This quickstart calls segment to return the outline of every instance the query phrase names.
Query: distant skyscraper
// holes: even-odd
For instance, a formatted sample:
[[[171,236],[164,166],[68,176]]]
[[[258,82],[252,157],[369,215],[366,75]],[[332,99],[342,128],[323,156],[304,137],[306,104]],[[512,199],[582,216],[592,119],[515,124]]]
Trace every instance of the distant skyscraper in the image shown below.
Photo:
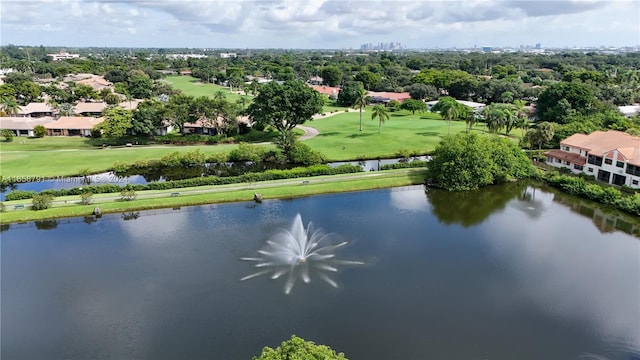
[[[540,43],[536,43],[535,46],[536,49],[541,49],[541,44]]]

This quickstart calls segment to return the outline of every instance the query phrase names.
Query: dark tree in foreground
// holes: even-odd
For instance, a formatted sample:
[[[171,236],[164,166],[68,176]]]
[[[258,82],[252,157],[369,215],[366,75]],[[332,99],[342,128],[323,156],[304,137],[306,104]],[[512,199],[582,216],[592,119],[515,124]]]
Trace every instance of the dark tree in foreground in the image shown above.
[[[290,340],[285,341],[278,347],[274,349],[267,347],[263,348],[261,355],[258,357],[253,357],[253,360],[314,360],[318,359],[329,360],[348,360],[343,353],[337,353],[329,347],[324,345],[317,345],[311,341],[307,341],[294,335]]]
[[[313,115],[321,112],[324,102],[321,94],[316,91],[302,82],[296,81],[288,81],[281,84],[275,82],[271,82],[261,88],[259,94],[254,98],[253,102],[247,110],[250,117],[256,122],[272,126],[280,133],[281,137],[288,138],[293,128],[300,124],[312,119]],[[282,149],[288,152],[289,148],[285,143]]]

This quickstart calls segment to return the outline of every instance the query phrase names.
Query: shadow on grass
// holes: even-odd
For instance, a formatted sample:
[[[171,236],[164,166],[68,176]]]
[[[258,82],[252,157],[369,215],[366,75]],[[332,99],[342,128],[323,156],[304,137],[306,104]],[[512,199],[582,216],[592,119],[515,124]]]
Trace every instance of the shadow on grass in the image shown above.
[[[320,137],[325,136],[331,136],[340,134],[340,132],[334,131],[332,132],[322,132],[317,135],[318,136]]]
[[[390,117],[399,117],[414,116],[413,114],[403,114],[397,113],[394,113],[390,114]]]
[[[416,133],[416,135],[427,136],[440,137],[443,135],[439,132],[433,131],[429,131],[427,132],[422,132]]]
[[[368,132],[364,132],[362,133],[358,133],[349,135],[346,137],[354,139],[355,138],[371,136],[377,134],[377,131],[376,133]]]

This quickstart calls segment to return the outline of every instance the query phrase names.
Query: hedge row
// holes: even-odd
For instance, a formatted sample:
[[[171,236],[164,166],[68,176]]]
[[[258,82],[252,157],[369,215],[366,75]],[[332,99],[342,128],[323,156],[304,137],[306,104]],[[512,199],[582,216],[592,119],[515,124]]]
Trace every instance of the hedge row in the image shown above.
[[[410,162],[399,162],[391,164],[387,164],[380,166],[380,170],[404,169],[407,168],[418,168],[427,167],[428,162],[427,161],[419,160],[414,160]]]
[[[599,184],[589,183],[583,178],[567,175],[555,174],[553,173],[543,177],[549,184],[571,194],[587,198],[591,200],[613,206],[635,215],[640,215],[640,194],[636,193],[632,195],[625,195],[616,188],[609,186],[603,186]]]
[[[332,168],[327,165],[320,165],[281,170],[277,169],[258,173],[247,173],[242,175],[230,177],[222,177],[212,176],[162,182],[156,182],[145,184],[129,184],[122,186],[111,184],[94,185],[79,187],[68,189],[54,189],[41,191],[41,194],[50,194],[54,196],[80,195],[87,192],[95,194],[104,193],[118,193],[124,190],[144,191],[145,190],[162,190],[211,185],[217,185],[275,180],[305,177],[327,175],[332,175],[361,172],[363,170],[358,166],[347,164]],[[6,195],[5,200],[9,201],[32,198],[36,193],[33,191],[13,191]]]

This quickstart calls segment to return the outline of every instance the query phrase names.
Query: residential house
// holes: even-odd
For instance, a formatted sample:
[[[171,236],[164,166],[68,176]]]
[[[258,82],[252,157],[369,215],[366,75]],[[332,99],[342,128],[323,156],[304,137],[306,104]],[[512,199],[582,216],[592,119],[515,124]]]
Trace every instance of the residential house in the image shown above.
[[[100,117],[103,113],[107,106],[106,102],[80,102],[74,106],[74,114],[81,116],[89,116]]]
[[[212,123],[206,119],[202,118],[194,122],[190,122],[184,123],[183,128],[183,133],[186,134],[211,135],[215,135],[219,132],[216,127],[218,125]],[[220,120],[217,123],[219,124]]]
[[[406,100],[412,98],[408,92],[403,93],[387,92],[380,92],[368,91],[366,94],[369,98],[371,104],[385,104],[385,105],[394,100],[399,102],[403,102]]]
[[[338,87],[334,87],[318,85],[314,85],[308,84],[310,87],[322,94],[326,95],[330,98],[337,98],[340,88]]]
[[[127,110],[133,111],[133,110],[137,109],[138,105],[144,100],[138,99],[134,99],[130,100],[127,100],[120,103],[119,106],[124,109]]]
[[[312,76],[308,81],[309,84],[314,85],[322,85],[323,83],[323,78],[319,76]]]
[[[48,104],[43,102],[38,103],[30,103],[25,106],[21,106],[17,113],[17,117],[31,117],[35,118],[42,117],[50,117],[54,116],[55,112],[54,108]]]
[[[28,117],[0,117],[0,129],[4,130],[8,130],[12,131],[15,136],[24,136],[31,137],[35,136],[34,131],[34,127],[38,125],[42,125],[44,126],[55,121],[52,117],[40,117],[36,118]]]
[[[455,100],[459,103],[463,105],[471,107],[477,115],[478,114],[482,112],[482,111],[486,106],[486,104],[469,101],[461,100]],[[436,100],[432,101],[426,102],[428,111],[431,111],[431,109],[437,102],[438,104],[438,100]]]
[[[91,130],[106,119],[102,117],[100,118],[81,116],[63,116],[57,120],[44,125],[47,130],[47,135],[52,136],[91,136]]]
[[[640,188],[640,138],[623,132],[610,130],[612,131],[597,131],[588,135],[582,134],[575,134],[561,141],[559,150],[553,150],[546,153],[547,158],[546,163],[551,166],[568,169],[575,174],[582,173],[595,176],[597,180],[615,185],[624,185],[634,188]]]
[[[53,61],[57,61],[69,59],[76,59],[80,57],[80,55],[79,54],[75,54],[69,53],[65,51],[60,51],[59,53],[55,54],[47,54],[48,56],[53,58],[52,59]]]

